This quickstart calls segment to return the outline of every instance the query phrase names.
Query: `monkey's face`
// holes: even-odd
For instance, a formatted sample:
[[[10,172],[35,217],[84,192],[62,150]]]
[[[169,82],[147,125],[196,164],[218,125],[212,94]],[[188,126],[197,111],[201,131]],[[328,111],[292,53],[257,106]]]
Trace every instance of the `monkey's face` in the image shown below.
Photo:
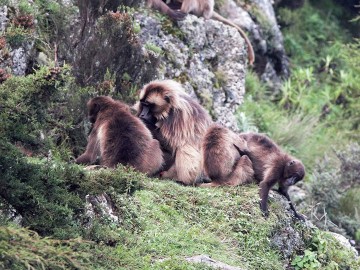
[[[156,122],[158,120],[167,118],[169,113],[171,109],[171,105],[170,98],[167,94],[165,89],[161,87],[153,87],[149,86],[143,90],[140,94],[140,102],[138,106],[138,114],[140,118],[144,121]]]
[[[298,160],[292,160],[288,162],[287,162],[285,166],[284,173],[285,183],[283,183],[287,186],[293,185],[304,178],[305,174],[305,169],[303,164]]]

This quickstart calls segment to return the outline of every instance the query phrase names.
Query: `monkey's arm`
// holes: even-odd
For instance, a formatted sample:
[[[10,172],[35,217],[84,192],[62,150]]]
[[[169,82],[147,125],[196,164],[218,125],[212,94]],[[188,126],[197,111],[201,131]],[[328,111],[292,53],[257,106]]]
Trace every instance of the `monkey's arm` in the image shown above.
[[[274,186],[278,180],[277,179],[273,170],[269,169],[267,169],[264,174],[264,180],[260,182],[259,186],[260,204],[260,208],[262,211],[265,217],[268,217],[269,213],[268,212],[268,198],[269,192],[272,186]]]
[[[164,14],[168,15],[173,21],[183,20],[187,14],[179,10],[175,10],[171,9],[168,5],[161,0],[146,0],[147,4],[147,6],[154,9],[159,11]]]
[[[98,157],[97,155],[99,150],[98,147],[96,137],[96,130],[94,129],[92,129],[91,134],[90,132],[88,143],[85,152],[74,161],[78,164],[93,165],[98,163]]]
[[[85,152],[74,161],[78,164],[82,164],[87,165],[91,164],[91,153]]]
[[[288,187],[284,186],[279,186],[278,192],[284,196],[285,196],[289,203],[291,209],[293,210],[295,217],[303,221],[305,221],[305,219],[302,215],[297,213],[297,211],[296,211],[294,206],[291,201],[290,197],[288,193]]]

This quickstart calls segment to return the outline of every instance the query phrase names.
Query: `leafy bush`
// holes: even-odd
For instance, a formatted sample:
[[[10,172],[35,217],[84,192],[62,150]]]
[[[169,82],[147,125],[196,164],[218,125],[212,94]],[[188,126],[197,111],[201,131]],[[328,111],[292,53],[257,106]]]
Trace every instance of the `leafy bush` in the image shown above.
[[[360,147],[357,143],[348,146],[346,150],[335,152],[340,162],[330,162],[326,160],[318,164],[310,178],[310,181],[305,185],[310,195],[308,199],[309,203],[315,206],[310,215],[313,222],[322,228],[344,233],[344,228],[351,237],[355,239],[360,227],[359,216],[357,211],[360,209],[359,193],[360,155]]]
[[[360,259],[356,258],[353,252],[349,250],[343,248],[339,242],[327,233],[316,229],[312,235],[307,241],[307,246],[305,250],[303,255],[296,256],[292,261],[291,265],[295,267],[295,270],[299,270],[304,269],[308,270],[325,269],[333,270],[340,269],[358,269],[360,266]]]

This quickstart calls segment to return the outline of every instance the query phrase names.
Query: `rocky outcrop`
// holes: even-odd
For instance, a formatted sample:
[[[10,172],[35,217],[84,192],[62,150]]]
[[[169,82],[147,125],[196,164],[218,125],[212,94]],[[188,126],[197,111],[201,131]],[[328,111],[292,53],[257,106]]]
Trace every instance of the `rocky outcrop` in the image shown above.
[[[16,8],[9,9],[9,7],[5,5],[0,7],[0,31],[2,34],[0,49],[0,68],[8,70],[12,74],[18,76],[24,76],[29,68],[35,56],[35,44],[36,32],[32,29],[34,26],[34,19],[30,16],[24,21]],[[16,32],[15,28],[7,28],[11,25],[16,25],[21,27],[21,31]]]
[[[290,72],[289,69],[289,61],[284,48],[283,37],[277,22],[274,10],[272,5],[272,1],[266,0],[252,0],[250,5],[242,6],[238,5],[234,0],[225,0],[219,7],[219,12],[225,17],[231,20],[248,32],[253,45],[256,56],[254,68],[261,78],[263,82],[265,82],[269,88],[276,92],[280,89],[282,80],[288,78]]]

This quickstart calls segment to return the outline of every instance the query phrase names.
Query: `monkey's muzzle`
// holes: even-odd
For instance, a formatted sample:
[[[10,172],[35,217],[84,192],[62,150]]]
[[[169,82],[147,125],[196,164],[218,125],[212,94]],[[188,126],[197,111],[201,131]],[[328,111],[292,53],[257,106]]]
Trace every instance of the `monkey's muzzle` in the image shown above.
[[[287,178],[285,181],[285,185],[288,186],[294,185],[297,181],[298,183],[298,177],[296,176],[292,176],[294,177]]]

